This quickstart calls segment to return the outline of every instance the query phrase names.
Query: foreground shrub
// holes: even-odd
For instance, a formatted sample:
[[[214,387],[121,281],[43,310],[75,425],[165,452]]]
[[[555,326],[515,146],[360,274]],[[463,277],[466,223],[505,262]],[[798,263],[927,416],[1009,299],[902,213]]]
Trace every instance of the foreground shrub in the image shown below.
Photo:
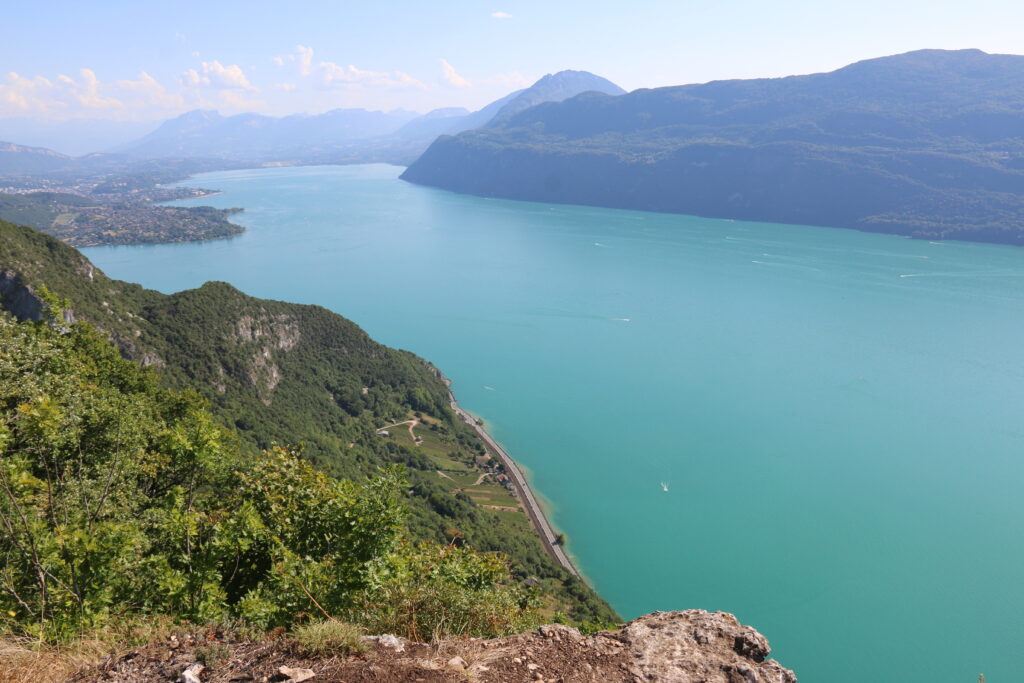
[[[496,637],[532,628],[540,623],[538,610],[539,598],[534,592],[512,581],[506,561],[499,555],[473,553],[463,548],[426,543],[404,546],[376,568],[360,607],[352,613],[353,618],[375,633],[393,633],[419,642],[455,636]]]
[[[0,557],[0,634],[66,644],[79,635],[151,614],[199,624],[237,619],[254,628],[287,627],[310,618],[345,618],[377,631],[389,631],[420,640],[436,635],[500,635],[534,623],[533,596],[512,584],[505,561],[495,556],[429,544],[415,546],[399,541],[404,512],[400,496],[407,486],[400,470],[391,468],[362,483],[332,479],[286,448],[276,448],[255,459],[242,457],[236,436],[214,421],[198,395],[160,389],[155,374],[125,359],[92,327],[79,323],[68,329],[54,321],[19,324],[0,312]]]

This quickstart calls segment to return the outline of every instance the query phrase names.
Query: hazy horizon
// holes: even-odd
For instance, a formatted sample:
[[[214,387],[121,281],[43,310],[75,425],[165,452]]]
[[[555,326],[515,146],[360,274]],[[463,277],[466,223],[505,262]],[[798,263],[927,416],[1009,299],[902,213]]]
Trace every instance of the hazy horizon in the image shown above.
[[[476,109],[545,75],[564,69],[586,70],[609,79],[627,90],[738,78],[771,77],[830,71],[856,61],[922,49],[979,49],[992,53],[1024,54],[1024,40],[1014,28],[1024,22],[1024,7],[1005,0],[985,0],[968,8],[952,1],[891,4],[877,0],[846,6],[823,6],[802,0],[763,6],[744,1],[703,7],[682,7],[670,2],[646,2],[627,8],[607,2],[547,4],[514,0],[473,7],[451,2],[434,8],[406,1],[383,6],[339,5],[317,0],[298,9],[276,5],[178,3],[172,10],[111,1],[101,7],[47,1],[9,8],[9,25],[20,27],[0,47],[0,120],[27,118],[34,121],[97,120],[157,122],[194,109],[215,109],[226,115],[248,112],[277,116],[351,108],[426,112],[443,106]]]

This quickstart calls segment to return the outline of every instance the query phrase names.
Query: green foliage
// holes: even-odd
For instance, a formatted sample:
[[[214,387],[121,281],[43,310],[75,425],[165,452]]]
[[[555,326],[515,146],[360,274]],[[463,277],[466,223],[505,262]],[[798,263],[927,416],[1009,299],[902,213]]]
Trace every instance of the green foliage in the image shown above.
[[[389,608],[367,609],[379,597],[409,595],[430,586],[431,610],[454,617],[442,631],[485,635],[498,623],[521,623],[524,606],[497,600],[510,579],[506,566],[496,558],[460,551],[437,566],[423,564],[430,553],[448,558],[449,549],[398,543],[403,511],[398,494],[406,488],[400,472],[393,467],[362,483],[333,479],[282,447],[249,460],[236,437],[213,420],[199,396],[160,388],[155,374],[124,359],[89,325],[79,322],[66,331],[43,322],[19,324],[0,314],[0,529],[0,552],[6,559],[0,571],[0,629],[58,642],[132,614],[164,614],[201,623],[239,617],[255,627],[287,626],[311,614],[351,614],[367,624],[394,623]]]
[[[539,598],[533,591],[509,582],[507,563],[501,556],[474,553],[459,547],[423,543],[405,548],[389,557],[387,562],[376,567],[361,605],[349,614],[375,632],[396,634],[417,641],[469,634],[485,637],[497,637],[525,630],[541,623],[538,612]]]
[[[17,323],[0,314],[0,527],[0,552],[7,559],[0,572],[0,627],[9,632],[60,641],[133,613],[167,614],[202,624],[237,616],[256,628],[287,626],[309,614],[346,614],[360,623],[420,637],[436,634],[493,635],[534,623],[532,597],[515,588],[504,559],[441,546],[398,543],[403,511],[398,494],[407,487],[399,468],[391,467],[363,483],[332,478],[280,446],[253,460],[244,459],[239,440],[213,421],[199,396],[160,388],[156,376],[125,359],[86,323],[64,331],[44,323]],[[318,632],[326,643],[333,637],[323,626]]]
[[[159,390],[154,376],[125,360],[91,328],[79,324],[67,335],[43,323],[17,325],[4,315],[0,321],[0,421],[2,428],[0,474],[0,551],[7,560],[0,574],[0,603],[6,616],[0,617],[39,637],[64,637],[81,628],[101,626],[111,613],[128,604],[141,611],[166,606],[195,618],[215,617],[223,603],[213,581],[203,581],[193,573],[193,547],[168,541],[181,527],[201,516],[213,490],[229,487],[233,462],[230,436],[212,420],[196,396]],[[156,552],[160,546],[175,546],[171,553]]]
[[[227,584],[229,598],[239,598],[243,618],[262,627],[286,625],[300,612],[313,609],[327,617],[351,607],[356,594],[367,586],[371,568],[390,553],[396,542],[403,511],[396,495],[404,483],[400,472],[394,468],[360,486],[350,481],[332,479],[285,449],[277,448],[265,454],[248,472],[240,474],[240,484],[228,501],[233,514],[226,526],[233,568]]]
[[[277,444],[303,443],[302,457],[330,476],[359,480],[377,477],[382,467],[404,465],[408,482],[404,525],[412,539],[448,543],[455,529],[466,545],[479,551],[504,553],[511,558],[513,575],[520,580],[533,576],[578,621],[616,618],[615,614],[592,590],[569,575],[548,556],[523,515],[520,523],[509,522],[504,513],[481,508],[466,496],[454,496],[439,483],[436,463],[421,449],[377,436],[378,427],[406,419],[413,409],[432,419],[430,438],[443,445],[443,452],[470,464],[482,447],[473,430],[451,414],[446,386],[433,369],[415,355],[379,345],[353,323],[323,308],[254,299],[223,283],[209,283],[196,290],[167,295],[107,278],[75,250],[37,231],[0,222],[0,270],[15,278],[13,287],[0,288],[0,305],[25,317],[39,317],[43,313],[25,305],[27,289],[38,299],[44,288],[72,297],[70,309],[64,301],[57,306],[97,325],[125,356],[158,366],[160,387],[201,394],[216,422],[238,436],[239,459],[254,462]],[[236,582],[227,587],[229,597],[257,622],[275,623],[278,608],[257,591],[246,595]]]
[[[327,620],[298,625],[293,629],[291,637],[295,650],[302,655],[316,657],[339,655],[347,655],[365,651],[368,646],[361,640],[365,630],[357,626],[333,620]]]
[[[58,216],[67,211],[92,204],[90,200],[80,196],[62,193],[44,192],[33,192],[26,194],[0,194],[0,218],[19,224],[30,225],[39,229],[46,229],[50,227]]]
[[[197,646],[195,652],[196,659],[200,661],[209,669],[216,669],[227,662],[230,657],[230,649],[226,644],[216,642]]]

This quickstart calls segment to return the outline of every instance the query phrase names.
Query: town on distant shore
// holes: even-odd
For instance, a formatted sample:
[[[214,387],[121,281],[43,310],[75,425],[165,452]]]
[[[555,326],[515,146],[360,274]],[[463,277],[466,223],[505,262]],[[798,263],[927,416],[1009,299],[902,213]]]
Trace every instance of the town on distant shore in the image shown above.
[[[445,107],[420,116],[405,110],[340,109],[313,116],[278,118],[249,114],[226,117],[212,111],[192,111],[165,122],[142,138],[78,158],[12,141],[0,146],[0,217],[23,221],[77,245],[203,240],[239,234],[226,213],[152,210],[157,202],[203,196],[207,190],[159,187],[204,171],[284,165],[386,163],[408,166],[404,180],[482,196],[684,213],[710,217],[851,228],[928,239],[949,239],[1024,244],[1024,115],[1018,105],[1024,93],[1024,57],[971,50],[924,50],[856,63],[830,73],[782,78],[726,81],[625,92],[610,81],[583,71],[561,71],[475,111]]]

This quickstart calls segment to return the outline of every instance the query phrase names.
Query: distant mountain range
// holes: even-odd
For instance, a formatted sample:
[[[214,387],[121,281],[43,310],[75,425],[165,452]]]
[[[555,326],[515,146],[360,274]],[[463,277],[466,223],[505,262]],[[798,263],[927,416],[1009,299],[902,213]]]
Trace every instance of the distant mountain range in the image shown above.
[[[927,50],[860,62],[830,73],[774,79],[740,80],[643,90],[616,97],[589,92],[558,102],[541,103],[479,129],[439,138],[402,176],[408,181],[486,196],[676,212],[715,217],[845,227],[931,238],[952,238],[1024,244],[1024,56],[990,55],[977,50],[947,51]]]
[[[613,95],[622,94],[623,90],[605,79],[583,71],[564,71],[543,77],[531,87],[512,93],[474,113],[459,107],[440,109],[421,116],[405,110],[386,112],[357,109],[338,109],[318,115],[296,115],[278,118],[249,113],[225,117],[214,111],[192,111],[168,121],[143,138],[114,149],[116,153],[145,158],[189,158],[193,157],[287,161],[323,160],[336,152],[409,156],[410,161],[425,149],[438,135],[458,133],[505,119],[537,103],[561,100],[589,90]]]
[[[563,100],[587,91],[618,95],[625,91],[607,80],[586,71],[566,71],[545,76],[528,88],[516,91],[474,112],[461,108],[443,108],[421,115],[401,109],[387,112],[358,109],[338,109],[317,115],[300,114],[283,117],[272,117],[252,113],[224,116],[215,111],[195,110],[164,122],[143,137],[114,147],[103,154],[77,158],[44,149],[36,149],[5,143],[19,153],[8,153],[0,146],[0,174],[29,175],[133,160],[191,159],[224,160],[233,164],[277,162],[290,163],[351,163],[381,161],[396,163],[412,163],[438,135],[450,135],[503,121],[538,103]]]
[[[0,119],[0,140],[11,140],[23,145],[47,148],[72,156],[79,156],[112,149],[143,136],[157,127],[158,123],[151,121],[119,121],[104,119],[72,119],[61,121],[43,120],[24,117]]]
[[[156,158],[177,157],[263,157],[285,152],[293,153],[304,148],[328,148],[392,133],[417,116],[414,112],[399,110],[385,112],[360,109],[337,109],[318,115],[295,115],[279,118],[250,113],[225,117],[214,111],[195,110],[168,121],[141,139],[116,148],[114,152],[136,157]]]
[[[66,166],[73,158],[46,148],[24,146],[8,142],[0,142],[0,174],[36,174],[45,173]]]

